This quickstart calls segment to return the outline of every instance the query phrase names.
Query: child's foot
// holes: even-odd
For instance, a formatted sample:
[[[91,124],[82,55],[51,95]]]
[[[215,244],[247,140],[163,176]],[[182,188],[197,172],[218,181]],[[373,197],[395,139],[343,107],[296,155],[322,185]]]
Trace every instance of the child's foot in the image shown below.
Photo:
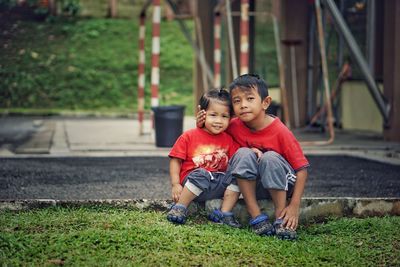
[[[277,237],[283,240],[294,240],[297,238],[297,234],[295,230],[290,229],[283,227],[282,226],[283,221],[282,219],[278,219],[274,222],[274,226],[276,234]]]
[[[239,228],[241,227],[240,223],[236,220],[232,212],[222,212],[221,210],[217,209],[216,208],[213,212],[208,215],[209,220],[214,221],[212,222],[224,224],[230,226],[234,228]]]
[[[167,214],[167,220],[173,223],[179,224],[183,224],[186,222],[187,214],[186,216],[187,210],[187,209],[184,205],[178,204],[174,204],[176,205],[173,205],[169,212]]]
[[[271,236],[275,234],[275,229],[271,223],[270,224],[269,219],[267,215],[265,214],[260,214],[260,215],[250,221],[250,225],[253,231],[257,234],[263,236]]]

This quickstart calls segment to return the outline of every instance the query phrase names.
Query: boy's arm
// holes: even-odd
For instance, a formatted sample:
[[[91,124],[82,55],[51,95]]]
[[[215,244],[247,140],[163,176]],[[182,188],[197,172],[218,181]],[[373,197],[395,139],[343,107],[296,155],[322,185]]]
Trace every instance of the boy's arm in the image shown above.
[[[280,216],[283,220],[284,220],[283,225],[287,227],[287,228],[296,229],[298,225],[299,216],[300,212],[301,198],[302,198],[308,174],[307,169],[302,169],[296,173],[297,178],[294,186],[294,190],[289,204],[282,212]]]
[[[182,160],[178,158],[171,158],[170,161],[170,173],[171,185],[172,199],[175,203],[178,202],[181,192],[183,188],[181,184],[180,183],[180,173]]]
[[[196,127],[201,128],[204,126],[205,122],[206,115],[206,111],[202,109],[200,105],[197,106],[197,111],[198,111],[196,115]]]

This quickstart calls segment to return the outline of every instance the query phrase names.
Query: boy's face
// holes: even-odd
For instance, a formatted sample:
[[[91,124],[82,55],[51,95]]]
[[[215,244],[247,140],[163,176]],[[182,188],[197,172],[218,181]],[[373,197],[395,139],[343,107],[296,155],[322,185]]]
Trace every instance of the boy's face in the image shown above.
[[[231,96],[233,108],[235,115],[242,121],[246,123],[254,121],[260,118],[264,118],[265,114],[265,110],[267,109],[271,102],[271,97],[269,96],[262,100],[257,90],[257,88],[253,88],[246,90],[239,88],[234,88],[231,92]]]
[[[230,113],[229,106],[228,106],[224,103],[217,101],[213,100],[211,101],[210,101],[209,105],[206,111],[206,116],[204,128],[206,131],[212,134],[218,134],[226,130],[229,124],[230,118]]]

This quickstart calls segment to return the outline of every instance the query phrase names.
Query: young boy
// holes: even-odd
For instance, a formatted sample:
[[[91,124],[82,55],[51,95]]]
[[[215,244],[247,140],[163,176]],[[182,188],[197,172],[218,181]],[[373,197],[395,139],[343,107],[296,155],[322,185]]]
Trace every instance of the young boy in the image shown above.
[[[176,203],[167,214],[167,219],[174,223],[182,224],[186,222],[186,218],[187,208],[192,201],[203,201],[216,198],[223,198],[223,202],[220,210],[214,210],[209,216],[210,220],[237,228],[241,226],[235,219],[231,211],[236,203],[240,194],[238,186],[232,180],[232,176],[226,176],[225,173],[229,160],[239,147],[233,140],[231,136],[224,132],[227,128],[229,124],[231,111],[230,106],[230,97],[228,91],[221,89],[211,89],[202,96],[200,100],[200,106],[206,112],[204,126],[187,131],[180,136],[169,153],[170,161],[170,172],[172,188],[172,199]]]
[[[229,87],[233,108],[236,118],[232,119],[227,131],[241,147],[230,161],[227,174],[235,177],[246,204],[247,209],[251,217],[250,224],[254,232],[260,235],[276,235],[283,239],[295,239],[299,216],[300,204],[307,177],[307,168],[309,164],[303,153],[299,143],[289,129],[276,117],[266,114],[266,111],[272,100],[268,93],[267,85],[263,79],[256,75],[246,74],[235,79]],[[275,209],[275,222],[271,225],[268,215],[262,213],[256,199],[271,198]],[[198,117],[199,125],[202,120],[202,112],[199,112]],[[286,202],[288,197],[292,198],[289,203]]]

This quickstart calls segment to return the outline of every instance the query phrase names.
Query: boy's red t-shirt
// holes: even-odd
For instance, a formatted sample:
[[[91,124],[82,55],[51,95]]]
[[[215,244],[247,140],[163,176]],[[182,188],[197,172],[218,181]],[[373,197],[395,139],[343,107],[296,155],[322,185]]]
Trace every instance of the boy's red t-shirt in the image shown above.
[[[183,160],[180,173],[180,183],[182,183],[185,177],[193,170],[199,168],[203,168],[211,172],[225,172],[228,164],[228,161],[240,146],[234,142],[231,136],[224,132],[217,135],[213,135],[200,128],[196,128],[184,132],[177,140],[169,153],[169,157],[179,158]]]
[[[273,122],[262,130],[256,131],[252,131],[238,118],[233,118],[226,132],[230,134],[237,143],[242,147],[258,148],[263,152],[272,150],[282,155],[291,166],[296,171],[309,166],[309,162],[304,155],[301,146],[290,130],[283,124],[279,118],[275,118]]]

